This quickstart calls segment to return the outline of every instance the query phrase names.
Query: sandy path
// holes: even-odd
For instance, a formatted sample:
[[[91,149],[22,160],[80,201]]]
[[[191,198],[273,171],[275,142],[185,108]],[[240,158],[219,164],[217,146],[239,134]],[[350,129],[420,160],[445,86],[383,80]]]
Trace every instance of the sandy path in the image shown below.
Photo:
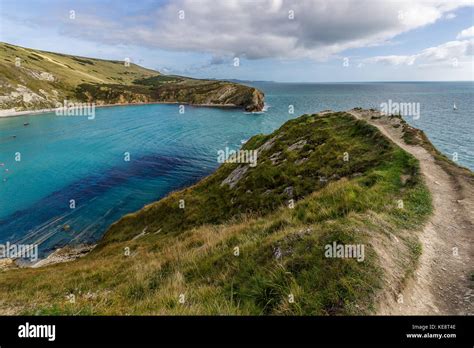
[[[66,65],[55,60],[46,55],[39,52],[35,52],[35,54],[40,56],[52,63],[60,66],[66,69],[70,70],[71,68]],[[91,75],[87,73],[76,69],[76,71],[84,76],[99,82],[106,83],[108,82],[95,76]],[[27,51],[28,53],[28,50],[24,50]]]
[[[370,119],[374,112],[363,110],[352,110],[348,112],[359,119],[363,119],[375,126],[387,137],[419,160],[422,173],[432,196],[434,211],[428,222],[423,228],[419,236],[423,251],[413,278],[408,281],[402,292],[403,302],[399,303],[395,296],[381,304],[378,314],[393,315],[473,314],[472,291],[469,287],[469,280],[473,271],[472,258],[473,232],[474,190],[472,182],[460,176],[453,177],[437,164],[431,154],[421,146],[412,146],[405,143],[402,138],[401,127],[395,128],[386,116],[379,119]]]

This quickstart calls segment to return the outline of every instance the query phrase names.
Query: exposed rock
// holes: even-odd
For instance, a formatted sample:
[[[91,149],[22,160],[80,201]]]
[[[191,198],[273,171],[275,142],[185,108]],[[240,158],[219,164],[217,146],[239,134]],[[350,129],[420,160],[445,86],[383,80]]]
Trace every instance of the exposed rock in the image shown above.
[[[157,71],[146,69],[134,64],[127,67],[114,61],[102,60],[51,53],[0,43],[0,51],[10,51],[9,55],[18,54],[22,62],[21,67],[17,67],[14,62],[8,59],[4,62],[0,87],[0,109],[30,110],[35,109],[53,108],[58,101],[60,102],[66,98],[72,102],[93,102],[97,105],[114,104],[130,104],[156,102],[212,106],[238,107],[250,112],[261,112],[264,107],[264,94],[256,88],[228,81],[198,79],[181,76],[166,76]],[[104,68],[98,68],[99,61]],[[23,86],[27,86],[30,90],[26,91]],[[55,94],[53,90],[60,92]]]
[[[22,102],[25,103],[29,103],[40,102],[45,100],[45,98],[33,92],[33,91],[26,87],[22,85],[18,85],[15,91],[11,92],[9,97],[12,99],[19,99],[21,103]]]
[[[220,186],[223,186],[227,184],[232,189],[242,178],[245,174],[249,168],[249,166],[247,165],[240,165],[230,173],[228,177],[224,180],[223,181]]]
[[[96,245],[80,245],[75,247],[69,246],[62,248],[58,249],[49,255],[47,258],[40,260],[31,266],[32,268],[36,268],[58,263],[60,263],[72,261],[82,257],[88,254]]]
[[[184,80],[175,84],[162,84],[154,86],[155,89],[152,94],[153,101],[173,102],[197,105],[240,107],[249,112],[258,112],[263,110],[264,104],[264,96],[262,92],[254,88],[233,83],[220,81],[194,80]]]
[[[293,198],[293,194],[294,190],[293,186],[289,186],[284,189],[283,194],[284,194],[291,198],[292,196]]]
[[[0,270],[4,270],[16,267],[14,263],[14,260],[10,258],[1,258],[0,261]]]
[[[275,153],[270,156],[270,161],[271,161],[273,165],[277,164],[277,163],[279,159],[280,154],[281,156],[281,151]]]
[[[257,152],[260,153],[264,151],[268,150],[272,147],[274,143],[277,138],[278,137],[273,137],[267,141],[257,149]]]
[[[44,81],[51,81],[49,82],[55,81],[55,76],[54,78],[53,74],[46,72],[41,72],[28,69],[25,69],[29,75],[35,78],[36,79]]]
[[[135,240],[146,235],[147,234],[146,231],[148,228],[148,226],[146,226],[142,231],[142,232],[138,234],[134,237],[133,236],[132,240]]]
[[[280,260],[285,256],[291,256],[293,253],[293,249],[291,248],[283,249],[279,246],[277,246],[273,248],[273,256],[276,260]]]
[[[282,252],[280,247],[276,247],[275,249],[274,247],[273,254],[274,258],[278,260],[282,258]]]
[[[252,89],[254,90],[251,93],[251,97],[249,101],[245,101],[245,110],[249,112],[258,112],[263,110],[264,106],[264,93],[256,89]]]
[[[303,139],[295,143],[288,147],[288,151],[291,151],[298,150],[304,147],[305,144],[306,146],[307,140]]]
[[[303,158],[296,160],[295,163],[296,165],[300,165],[306,162],[307,160],[308,162],[308,158],[304,157]]]

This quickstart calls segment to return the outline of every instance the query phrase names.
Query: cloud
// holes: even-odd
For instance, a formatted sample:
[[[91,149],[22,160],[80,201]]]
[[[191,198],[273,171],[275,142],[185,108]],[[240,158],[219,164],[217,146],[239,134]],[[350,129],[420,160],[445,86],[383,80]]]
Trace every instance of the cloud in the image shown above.
[[[342,0],[295,1],[285,0],[227,0],[223,1],[207,0],[174,0],[158,7],[154,5],[133,16],[114,17],[106,17],[107,11],[97,11],[93,14],[78,10],[77,18],[61,27],[62,34],[108,44],[138,45],[147,47],[181,51],[188,51],[208,53],[215,57],[244,57],[249,59],[274,58],[309,58],[321,61],[348,49],[384,44],[399,34],[434,23],[459,7],[471,5],[471,1],[415,0],[406,1]]]
[[[417,57],[417,55],[408,56],[404,55],[391,55],[387,56],[378,56],[370,58],[365,60],[366,63],[381,63],[391,65],[413,65]]]
[[[455,41],[450,41],[434,47],[427,48],[416,54],[410,55],[399,55],[379,56],[368,58],[363,61],[366,63],[379,63],[396,66],[401,65],[416,65],[421,67],[444,66],[450,65],[454,67],[458,67],[462,64],[472,64],[472,61],[474,53],[474,26],[463,30],[456,36],[457,40]],[[464,38],[469,38],[466,40],[460,40]]]
[[[471,27],[461,31],[457,36],[457,39],[470,38],[474,37],[474,26],[471,26]]]
[[[401,65],[405,65],[409,66],[414,65],[421,67],[446,66],[460,67],[461,65],[468,64],[472,64],[472,62],[474,51],[474,39],[469,40],[455,41],[450,41],[434,47],[427,48],[416,54],[412,55],[402,55],[380,56],[369,58],[364,60],[365,63],[379,63],[396,66]]]
[[[452,19],[456,18],[456,14],[452,13],[449,13],[445,15],[445,19],[449,20]]]

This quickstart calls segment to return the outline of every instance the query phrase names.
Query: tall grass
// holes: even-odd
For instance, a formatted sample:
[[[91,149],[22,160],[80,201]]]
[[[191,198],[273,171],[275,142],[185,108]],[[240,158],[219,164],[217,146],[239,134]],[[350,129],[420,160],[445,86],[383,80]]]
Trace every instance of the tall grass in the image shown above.
[[[17,313],[41,314],[200,314],[301,315],[336,315],[373,313],[377,295],[387,281],[380,250],[386,242],[401,272],[409,272],[413,269],[420,252],[415,232],[431,212],[430,196],[421,179],[417,161],[412,157],[383,138],[376,129],[343,113],[323,115],[306,115],[287,123],[271,135],[254,137],[244,147],[254,150],[274,138],[273,147],[259,154],[259,161],[232,190],[220,184],[238,165],[225,163],[215,173],[194,186],[171,194],[166,198],[122,219],[111,227],[96,250],[81,260],[39,269],[21,269],[0,273],[0,308],[15,308]],[[348,258],[326,258],[324,252],[325,245],[334,243],[366,245],[364,262]],[[283,189],[293,186],[295,205],[290,209]],[[289,146],[303,139],[307,144],[297,151],[288,151]],[[275,152],[281,152],[281,159],[274,166],[269,159]],[[146,226],[150,233],[133,240]],[[186,209],[179,209],[178,199],[186,200]],[[67,294],[75,294],[75,304],[66,299]],[[351,160],[344,162],[343,153],[348,152]],[[391,244],[389,236],[395,236],[399,242]],[[295,160],[307,158],[303,164],[296,165]],[[125,255],[124,248],[130,248],[130,256]],[[402,210],[397,203],[401,200],[405,204]]]

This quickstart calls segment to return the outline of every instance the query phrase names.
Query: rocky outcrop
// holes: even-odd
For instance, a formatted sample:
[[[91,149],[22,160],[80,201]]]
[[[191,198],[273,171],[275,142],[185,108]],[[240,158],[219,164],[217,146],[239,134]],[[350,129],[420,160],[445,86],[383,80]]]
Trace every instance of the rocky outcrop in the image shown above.
[[[201,80],[193,80],[186,79],[176,84],[170,83],[159,85],[153,92],[153,97],[156,101],[171,102],[177,102],[198,105],[217,106],[238,107],[250,112],[262,111],[264,106],[264,94],[260,91],[254,88],[230,82]]]
[[[86,255],[92,250],[94,249],[95,245],[80,245],[76,246],[67,246],[63,248],[58,249],[52,253],[46,258],[39,261],[32,265],[31,267],[36,268],[42,267],[54,264],[68,262],[73,261]]]
[[[245,111],[254,112],[262,111],[264,104],[264,94],[260,91],[254,88],[229,82],[201,80],[192,80],[183,78],[179,82],[163,83],[150,86],[146,85],[137,84],[129,86],[118,85],[80,84],[76,90],[76,98],[81,101],[94,102],[99,105],[101,104],[162,102],[165,103],[178,103],[195,105],[210,106],[235,107],[244,109]]]
[[[250,112],[262,111],[264,106],[264,94],[255,88],[237,83],[226,81],[194,79],[181,76],[170,76],[132,64],[127,66],[120,62],[78,57],[41,51],[0,43],[0,109],[30,110],[54,107],[58,101],[61,105],[65,99],[71,102],[92,102],[98,105],[111,104],[126,104],[158,102],[188,104],[207,106],[238,107]]]
[[[237,92],[235,97],[239,99],[235,106],[241,107],[245,109],[245,111],[252,112],[258,112],[263,110],[264,106],[264,93],[259,90],[255,88],[248,87],[238,92]]]
[[[235,170],[231,172],[227,178],[222,182],[220,186],[228,185],[231,189],[242,179],[249,168],[249,166],[239,165]]]

